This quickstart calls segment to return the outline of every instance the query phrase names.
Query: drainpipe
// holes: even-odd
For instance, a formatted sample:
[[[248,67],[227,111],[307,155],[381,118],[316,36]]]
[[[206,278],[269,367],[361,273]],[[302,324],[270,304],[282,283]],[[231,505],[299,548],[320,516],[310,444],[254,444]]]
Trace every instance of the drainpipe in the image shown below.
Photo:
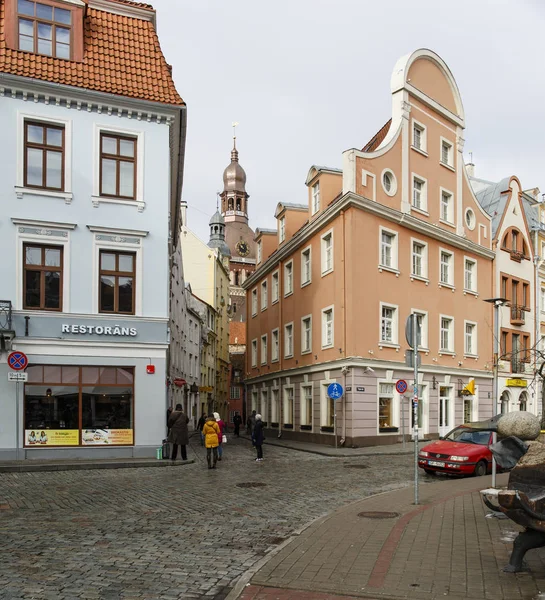
[[[282,378],[280,374],[283,369],[283,347],[285,343],[284,336],[283,313],[283,266],[282,262],[279,262],[278,275],[279,287],[278,291],[279,299],[279,326],[278,330],[279,346],[279,365],[280,369],[279,374],[279,382],[278,415],[278,438],[282,438],[282,417],[283,397]],[[293,271],[292,273],[292,281],[293,279]]]
[[[346,348],[346,329],[347,319],[346,296],[346,252],[345,229],[345,211],[341,210],[342,232],[342,246],[343,282],[342,286],[343,294],[343,337],[342,346],[344,359],[347,355]],[[348,368],[344,366],[343,375],[343,388],[345,391],[342,401],[343,410],[343,414],[342,437],[339,445],[344,446],[346,438],[346,412],[347,408],[346,385],[346,375]]]
[[[342,437],[340,441],[340,446],[344,446],[346,439],[346,414],[347,404],[346,381],[346,375],[348,368],[344,366],[343,377],[343,388],[345,391],[342,401],[343,403],[343,416],[342,433]]]

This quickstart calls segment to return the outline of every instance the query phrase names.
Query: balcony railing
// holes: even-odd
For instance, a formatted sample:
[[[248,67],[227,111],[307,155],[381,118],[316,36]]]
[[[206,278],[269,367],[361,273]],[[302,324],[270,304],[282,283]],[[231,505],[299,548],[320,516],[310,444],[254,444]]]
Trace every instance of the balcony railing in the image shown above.
[[[0,332],[5,331],[12,331],[12,306],[11,301],[7,300],[0,300]]]
[[[523,325],[525,322],[525,307],[518,305],[511,305],[511,324],[518,325]]]

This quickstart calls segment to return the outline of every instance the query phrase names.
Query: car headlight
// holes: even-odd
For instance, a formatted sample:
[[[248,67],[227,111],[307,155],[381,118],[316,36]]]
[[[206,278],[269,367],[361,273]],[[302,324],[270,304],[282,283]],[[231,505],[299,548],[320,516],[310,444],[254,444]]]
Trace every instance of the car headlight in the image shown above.
[[[426,457],[429,456],[429,453],[425,451],[421,451],[423,450],[419,451],[419,455],[422,456]]]
[[[459,462],[468,461],[469,459],[469,457],[465,456],[452,456],[451,455],[450,460],[455,461],[461,461]]]

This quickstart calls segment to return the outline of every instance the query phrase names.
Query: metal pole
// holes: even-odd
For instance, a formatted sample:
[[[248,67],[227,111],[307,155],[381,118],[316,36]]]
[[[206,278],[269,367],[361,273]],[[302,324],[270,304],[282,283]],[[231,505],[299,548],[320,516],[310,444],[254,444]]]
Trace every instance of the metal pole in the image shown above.
[[[494,306],[494,367],[493,390],[493,401],[492,416],[496,416],[498,404],[498,373],[499,351],[499,303],[495,301]],[[495,457],[492,455],[492,488],[496,488],[496,475],[497,469]],[[497,440],[497,436],[496,432],[493,432],[492,442],[495,444]]]
[[[405,402],[406,398],[405,396],[401,396],[401,410],[402,432],[402,447],[404,452],[406,450],[406,446],[405,433],[406,432],[405,425],[405,415],[404,417],[405,409]]]
[[[418,346],[417,315],[413,313],[412,315],[413,323],[413,332],[414,384],[413,413],[414,457],[414,481],[415,485],[414,504],[419,505],[418,484],[418,356],[419,358]]]
[[[337,402],[338,401],[334,400],[334,429],[335,445],[336,450],[337,448],[337,419],[336,410]]]
[[[20,459],[19,458],[19,383],[20,382],[16,381],[16,460]]]

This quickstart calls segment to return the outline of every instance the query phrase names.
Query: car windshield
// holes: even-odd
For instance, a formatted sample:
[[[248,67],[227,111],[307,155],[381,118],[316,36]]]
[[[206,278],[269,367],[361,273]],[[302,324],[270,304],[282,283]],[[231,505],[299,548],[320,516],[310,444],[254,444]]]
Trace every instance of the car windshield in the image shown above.
[[[473,431],[466,428],[456,428],[445,436],[445,440],[457,442],[478,444],[483,445],[488,445],[490,437],[490,432],[486,431]]]

